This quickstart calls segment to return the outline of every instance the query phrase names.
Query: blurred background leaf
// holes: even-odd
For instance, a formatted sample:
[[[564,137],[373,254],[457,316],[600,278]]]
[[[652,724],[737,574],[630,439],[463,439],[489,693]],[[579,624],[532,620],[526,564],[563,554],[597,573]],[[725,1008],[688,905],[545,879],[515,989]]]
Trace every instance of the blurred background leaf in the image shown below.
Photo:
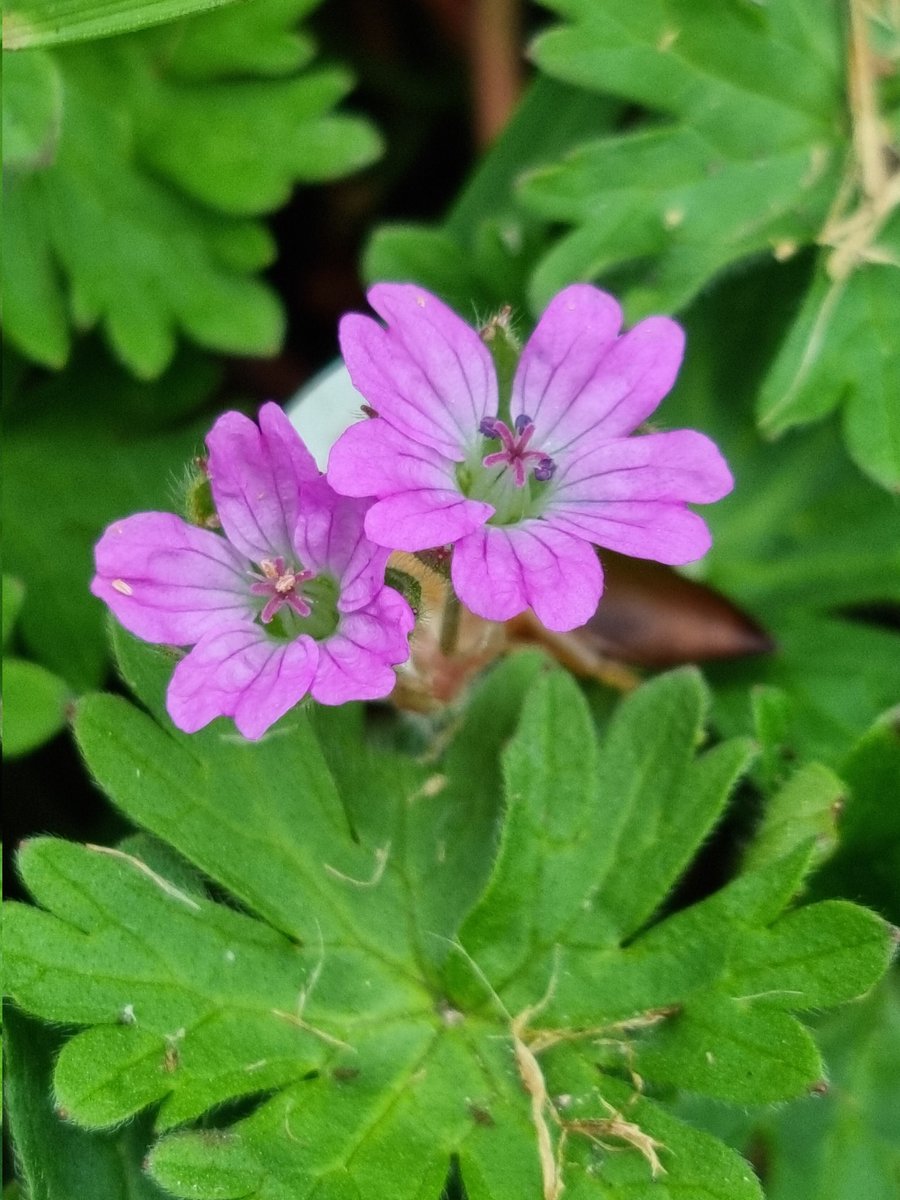
[[[893,381],[900,376],[900,352],[890,316],[900,305],[900,252],[896,208],[900,195],[896,158],[900,30],[896,7],[853,5],[849,25],[834,4],[810,0],[773,0],[763,7],[738,0],[673,0],[635,5],[629,0],[542,0],[566,20],[536,37],[530,52],[541,74],[440,228],[399,223],[375,231],[363,260],[367,279],[413,279],[437,291],[468,316],[510,302],[536,316],[555,292],[574,280],[596,281],[624,298],[627,318],[684,310],[713,282],[764,258],[786,261],[819,241],[826,244],[815,265],[803,258],[807,281],[783,317],[781,348],[761,384],[759,419],[767,438],[843,407],[843,433],[850,455],[861,469],[887,489],[900,488],[900,413]],[[877,187],[869,187],[867,157],[884,163]],[[847,60],[864,65],[850,78]]]
[[[90,44],[11,53],[12,155],[5,184],[6,226],[4,325],[5,335],[32,360],[57,368],[68,358],[72,332],[100,326],[118,358],[139,377],[157,377],[173,357],[179,333],[211,349],[259,355],[274,354],[283,336],[283,316],[274,293],[254,276],[276,256],[271,235],[255,218],[285,203],[296,183],[335,178],[371,162],[381,142],[368,121],[332,112],[352,85],[345,70],[310,66],[314,51],[308,38],[294,34],[295,20],[313,6],[309,0],[251,0],[241,5],[144,32]]]
[[[728,1108],[686,1096],[676,1107],[682,1117],[719,1136],[748,1155],[764,1181],[767,1200],[894,1200],[900,1186],[900,1138],[894,1116],[900,1067],[900,982],[895,971],[864,999],[831,1016],[813,1021],[828,1072],[828,1084],[817,1093],[770,1110]]]
[[[54,1108],[52,1097],[52,1067],[65,1039],[58,1030],[53,1030],[8,1006],[4,1015],[4,1050],[7,1097],[20,1177],[28,1200],[72,1200],[79,1196],[99,1200],[164,1200],[164,1193],[142,1170],[142,1160],[149,1142],[149,1122],[142,1117],[111,1133],[88,1132],[67,1122],[65,1114]]]
[[[221,6],[233,0],[113,0],[104,0],[103,4],[94,0],[26,0],[18,3],[14,1],[3,8],[3,46],[9,50],[43,46],[110,36],[188,16]]]
[[[4,574],[2,578],[2,647],[3,651],[2,682],[2,738],[4,755],[13,758],[26,754],[53,737],[65,724],[68,703],[71,697],[68,685],[60,678],[36,663],[22,659],[11,653],[14,628],[20,614],[26,591],[20,580]]]
[[[667,118],[581,147],[569,157],[532,175],[522,197],[544,214],[574,226],[539,266],[531,289],[535,306],[543,306],[554,292],[573,278],[590,279],[630,265],[633,269],[625,295],[630,317],[681,309],[716,273],[750,255],[764,253],[783,255],[812,240],[824,220],[842,166],[842,94],[841,41],[836,7],[795,0],[778,0],[764,8],[715,0],[672,0],[635,6],[627,0],[546,0],[568,20],[538,37],[532,55],[546,74],[642,106]]]
[[[900,640],[892,614],[900,613],[900,544],[896,538],[900,502],[865,478],[844,455],[834,419],[812,430],[792,432],[775,445],[765,443],[754,428],[752,410],[757,388],[795,297],[805,287],[805,264],[768,263],[723,282],[685,313],[689,349],[678,384],[659,412],[667,427],[685,424],[704,429],[721,445],[737,480],[733,494],[703,513],[713,532],[713,550],[694,572],[746,608],[774,636],[775,652],[763,658],[710,666],[708,674],[715,687],[718,722],[729,733],[752,729],[752,689],[760,684],[781,688],[789,695],[792,747],[795,755],[836,763],[885,709],[896,702],[900,665]],[[747,336],[747,312],[755,313],[752,339]]]
[[[762,432],[774,437],[795,426],[805,425],[833,412],[841,403],[845,441],[853,461],[885,487],[900,492],[900,405],[897,380],[900,376],[896,328],[900,304],[900,212],[883,231],[873,250],[881,259],[863,264],[844,281],[830,278],[824,258],[820,257],[810,288],[759,393],[759,419]]]

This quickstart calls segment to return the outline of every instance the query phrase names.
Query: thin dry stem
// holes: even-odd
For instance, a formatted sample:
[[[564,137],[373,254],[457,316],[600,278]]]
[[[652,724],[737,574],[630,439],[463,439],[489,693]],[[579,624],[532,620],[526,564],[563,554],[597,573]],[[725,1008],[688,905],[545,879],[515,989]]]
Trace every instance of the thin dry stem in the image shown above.
[[[141,860],[120,850],[114,848],[93,844],[86,844],[86,849],[114,857],[126,862],[153,881],[158,887],[168,895],[180,901],[195,911],[200,911],[201,906],[198,902],[152,870],[148,865]]]
[[[324,869],[335,878],[359,888],[369,888],[377,886],[383,876],[390,855],[391,843],[387,842],[385,846],[374,849],[375,864],[372,875],[367,879],[359,880],[344,873],[327,863],[323,864]]]
[[[889,166],[892,159],[888,128],[879,111],[874,56],[868,40],[867,0],[849,0],[848,97],[852,127],[852,154],[850,163],[818,241],[833,250],[827,262],[828,274],[835,284],[823,307],[833,306],[834,294],[860,263],[891,261],[890,256],[874,247],[874,242],[888,218],[900,202],[900,174]],[[860,197],[855,210],[846,211],[856,195]]]

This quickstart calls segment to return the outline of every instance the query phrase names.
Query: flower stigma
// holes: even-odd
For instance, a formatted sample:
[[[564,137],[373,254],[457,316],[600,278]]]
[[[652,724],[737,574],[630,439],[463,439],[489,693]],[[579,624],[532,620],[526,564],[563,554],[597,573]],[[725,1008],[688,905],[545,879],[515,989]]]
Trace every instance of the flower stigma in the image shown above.
[[[286,567],[285,559],[280,555],[273,559],[264,559],[260,564],[261,576],[253,572],[256,582],[251,584],[250,590],[253,595],[267,597],[267,601],[260,614],[260,621],[268,626],[286,603],[300,617],[310,617],[312,610],[310,604],[300,590],[300,585],[313,578],[313,571]]]
[[[542,483],[551,479],[556,467],[553,460],[542,451],[528,448],[535,431],[535,425],[529,416],[520,413],[515,419],[512,431],[504,420],[485,416],[479,426],[479,431],[488,439],[501,441],[502,449],[484,456],[482,462],[483,467],[508,466],[512,468],[516,487],[521,488],[525,486],[529,463],[534,462],[534,478]]]

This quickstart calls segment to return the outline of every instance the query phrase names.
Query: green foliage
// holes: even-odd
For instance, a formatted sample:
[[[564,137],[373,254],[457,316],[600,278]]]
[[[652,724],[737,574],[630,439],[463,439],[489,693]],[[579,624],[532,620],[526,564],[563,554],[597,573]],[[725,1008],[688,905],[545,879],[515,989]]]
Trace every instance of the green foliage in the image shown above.
[[[824,859],[833,852],[837,844],[836,822],[845,802],[845,785],[834,773],[819,764],[813,763],[799,768],[770,799],[763,818],[745,857],[745,869],[754,869],[788,854],[797,846],[812,839],[817,859]]]
[[[898,360],[895,315],[900,309],[900,213],[882,232],[872,251],[873,259],[844,279],[831,279],[824,259],[819,262],[808,293],[759,395],[759,425],[767,435],[776,436],[789,428],[819,419],[842,405],[844,437],[854,462],[886,487],[900,492],[900,406],[897,399]]]
[[[24,601],[24,588],[19,580],[3,574],[3,638],[3,687],[2,734],[4,755],[10,758],[18,757],[33,750],[56,734],[64,725],[71,691],[65,681],[38,664],[8,653],[14,627]]]
[[[680,1102],[678,1111],[697,1125],[744,1149],[765,1168],[766,1194],[769,1200],[893,1200],[900,1182],[900,1144],[895,1117],[897,1080],[900,1069],[900,995],[896,976],[884,980],[868,997],[836,1014],[815,1021],[815,1029],[828,1070],[828,1084],[815,1094],[774,1110],[729,1110],[693,1099]]]
[[[899,101],[886,82],[879,95],[864,77],[851,104],[845,64],[851,51],[838,5],[801,0],[776,0],[761,6],[735,0],[662,0],[636,5],[629,0],[545,0],[566,22],[539,35],[531,51],[542,75],[441,227],[389,226],[375,233],[364,260],[367,277],[416,279],[468,313],[512,302],[537,315],[556,291],[576,279],[599,281],[623,297],[628,318],[686,309],[715,280],[755,259],[791,260],[805,247],[824,243],[804,297],[781,320],[781,346],[758,398],[760,429],[770,438],[841,408],[845,443],[858,467],[889,490],[900,488],[900,430],[895,384],[900,365],[892,316],[900,302],[897,177],[888,175],[892,155],[888,122]],[[865,36],[889,63],[897,59],[896,15],[886,11],[856,31],[858,61],[866,62]],[[869,104],[877,111],[880,102],[885,122],[866,125]],[[621,116],[626,103],[646,110],[641,120],[629,109],[625,133]],[[866,136],[868,160],[858,159]]]
[[[2,647],[5,651],[12,638],[13,632],[21,610],[25,595],[25,588],[21,581],[11,576],[3,574],[2,579],[2,606],[0,606],[0,617],[2,617]]]
[[[836,5],[779,0],[762,7],[708,0],[662,0],[638,6],[619,0],[599,6],[588,0],[545,0],[569,21],[537,38],[533,53],[541,69],[558,78],[643,105],[666,119],[583,145],[562,161],[537,171],[524,185],[523,200],[543,216],[574,225],[537,266],[530,289],[537,308],[572,278],[592,279],[619,271],[631,316],[683,308],[717,273],[753,255],[772,253],[779,261],[818,241],[829,247],[760,398],[760,424],[769,435],[815,419],[844,401],[845,438],[852,457],[874,479],[889,488],[900,488],[900,422],[894,400],[900,359],[888,316],[900,298],[896,179],[888,175],[889,137],[875,117],[879,103],[867,42],[876,36],[856,12],[843,31]],[[892,33],[894,56],[900,32],[886,12],[882,33]],[[855,61],[856,79],[844,78],[847,58]],[[847,165],[847,141],[855,143]]]
[[[95,0],[25,0],[5,6],[3,17],[3,40],[6,49],[15,50],[104,37],[127,32],[203,12],[233,1],[226,0],[116,0],[99,3]]]
[[[753,730],[752,699],[754,686],[776,688],[780,694],[781,751],[800,761],[816,757],[836,766],[876,718],[896,701],[900,662],[900,640],[894,630],[854,619],[858,611],[887,609],[900,602],[900,546],[897,539],[898,499],[873,485],[844,457],[834,420],[807,431],[790,433],[774,446],[762,442],[752,428],[752,405],[769,354],[805,278],[802,266],[772,264],[721,284],[685,315],[689,349],[676,389],[659,412],[667,427],[690,426],[705,430],[722,448],[737,479],[734,493],[703,513],[713,532],[713,548],[701,567],[703,578],[749,609],[774,635],[776,651],[762,658],[712,665],[708,672],[716,693],[716,721],[728,732]],[[759,313],[749,344],[746,313]]]
[[[141,1160],[149,1142],[149,1122],[144,1118],[112,1133],[87,1132],[68,1121],[64,1113],[54,1108],[52,1098],[52,1068],[63,1039],[59,1033],[55,1033],[9,1006],[4,1013],[4,1051],[10,1131],[15,1141],[20,1178],[27,1190],[21,1195],[29,1200],[72,1200],[79,1195],[97,1200],[164,1200],[165,1195],[141,1169]]]
[[[50,739],[64,727],[70,695],[69,688],[65,681],[39,664],[15,657],[7,657],[3,664],[3,749],[7,757],[18,757],[31,751]]]
[[[206,347],[235,353],[270,354],[278,348],[283,318],[274,295],[254,274],[273,260],[272,237],[255,218],[283,204],[296,184],[333,178],[368,163],[378,153],[378,140],[368,122],[331,112],[352,84],[344,70],[310,66],[312,43],[292,32],[292,23],[312,6],[309,0],[253,0],[188,21],[96,43],[6,54],[13,59],[11,97],[14,137],[4,200],[7,244],[4,285],[5,336],[32,359],[57,368],[68,358],[71,331],[100,327],[120,360],[139,377],[156,377],[172,359],[179,332]]]
[[[450,746],[427,763],[368,740],[360,707],[293,712],[258,744],[243,743],[220,723],[191,738],[175,732],[161,708],[170,659],[119,634],[121,672],[149,711],[110,695],[82,699],[75,726],[81,749],[97,780],[126,815],[179,852],[241,907],[210,899],[184,860],[141,840],[113,850],[43,839],[26,844],[19,863],[38,908],[9,905],[5,940],[10,991],[20,1007],[47,1020],[85,1027],[63,1046],[54,1075],[55,1094],[77,1124],[103,1129],[157,1104],[150,1173],[167,1192],[184,1197],[438,1197],[454,1154],[471,1200],[566,1193],[582,1198],[644,1195],[760,1197],[749,1166],[717,1140],[677,1120],[664,1100],[671,1085],[742,1103],[801,1096],[822,1077],[816,1045],[789,1011],[826,1007],[865,992],[885,969],[890,938],[882,920],[844,901],[787,909],[815,853],[812,838],[768,839],[768,853],[721,890],[690,907],[667,912],[666,896],[720,815],[751,754],[741,740],[701,749],[707,696],[695,671],[679,671],[648,684],[622,702],[600,742],[576,684],[532,655],[515,656],[490,674]]]
[[[61,78],[54,59],[48,54],[34,53],[27,55],[11,55],[4,59],[4,95],[2,137],[3,161],[11,170],[24,171],[34,170],[53,159],[59,134],[63,103]]]
[[[465,315],[477,315],[481,320],[505,303],[524,308],[528,298],[528,281],[537,256],[545,252],[550,237],[542,222],[522,208],[513,186],[523,169],[548,158],[564,154],[600,128],[610,127],[619,106],[582,90],[541,77],[531,87],[503,133],[463,191],[441,228],[410,224],[387,225],[375,231],[363,256],[363,274],[372,282],[380,279],[413,280],[441,295]]]
[[[538,172],[526,186],[525,197],[544,214],[576,225],[539,267],[533,287],[541,304],[571,278],[589,278],[621,266],[636,265],[636,276],[628,293],[632,315],[682,308],[716,272],[747,255],[810,242],[822,225],[841,170],[840,124],[835,121],[841,105],[840,39],[835,9],[816,6],[816,19],[804,21],[803,4],[782,0],[755,11],[742,4],[670,0],[637,6],[618,0],[598,6],[587,0],[550,1],[569,22],[540,36],[532,51],[543,71],[581,86],[610,93],[666,116],[666,121],[584,146],[564,162]]]
[[[841,765],[841,774],[847,785],[849,796],[841,823],[841,843],[838,851],[815,879],[817,894],[847,895],[869,904],[895,924],[900,924],[900,806],[896,802],[900,780],[900,711],[893,709],[859,741]]]
[[[761,1121],[754,1139],[771,1161],[767,1194],[770,1200],[892,1200],[900,1186],[900,1138],[895,1117],[897,1080],[900,1075],[900,995],[896,978],[887,981],[867,999],[818,1025],[817,1033],[831,1071],[831,1085],[825,1097],[811,1097]]]

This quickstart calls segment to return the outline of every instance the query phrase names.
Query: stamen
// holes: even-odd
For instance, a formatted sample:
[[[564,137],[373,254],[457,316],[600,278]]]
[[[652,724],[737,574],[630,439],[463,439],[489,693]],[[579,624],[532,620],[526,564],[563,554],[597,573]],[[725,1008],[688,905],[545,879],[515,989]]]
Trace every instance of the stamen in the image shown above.
[[[298,616],[307,617],[312,613],[311,605],[299,590],[302,584],[313,577],[313,572],[305,569],[287,569],[285,561],[281,555],[272,560],[266,559],[259,564],[263,577],[256,576],[256,581],[251,584],[250,591],[253,595],[268,598],[260,614],[260,619],[263,624],[269,624],[286,603]]]
[[[534,479],[539,482],[546,482],[552,478],[556,468],[555,463],[544,451],[527,449],[535,432],[535,426],[530,417],[523,413],[516,417],[511,430],[503,420],[486,416],[479,425],[479,433],[488,438],[501,440],[502,448],[483,457],[482,462],[483,467],[505,466],[511,468],[516,487],[525,487],[529,466],[533,465]]]
[[[544,456],[537,465],[534,470],[534,478],[540,482],[547,482],[552,478],[556,471],[556,464],[553,459],[548,456]]]

